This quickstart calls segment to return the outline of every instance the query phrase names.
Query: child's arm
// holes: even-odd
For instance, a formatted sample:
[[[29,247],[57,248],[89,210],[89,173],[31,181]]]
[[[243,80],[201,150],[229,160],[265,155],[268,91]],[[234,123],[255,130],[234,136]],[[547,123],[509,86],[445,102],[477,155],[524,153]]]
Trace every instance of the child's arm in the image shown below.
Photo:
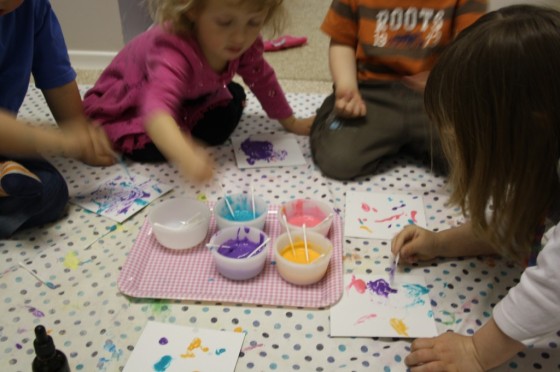
[[[300,135],[309,135],[315,116],[299,119],[292,115],[288,118],[279,120],[280,124],[288,131]]]
[[[314,116],[300,119],[295,117],[291,108],[272,68],[265,59],[263,55],[263,45],[262,38],[259,37],[252,46],[241,58],[237,72],[243,79],[245,83],[255,95],[270,118],[277,119],[280,123],[287,131],[300,135],[309,135]]]
[[[90,165],[112,165],[115,161],[115,154],[112,149],[110,142],[102,128],[92,125],[86,118],[83,112],[82,103],[78,88],[76,82],[73,81],[63,86],[43,91],[47,103],[56,121],[64,132],[69,136],[74,138],[83,145],[82,154],[79,159]]]
[[[204,181],[210,179],[213,175],[213,162],[207,151],[187,134],[183,133],[175,121],[172,116],[162,111],[158,111],[151,114],[146,121],[146,131],[148,135],[159,150],[170,162],[176,164],[182,174],[188,178],[198,182]]]
[[[499,366],[525,348],[523,344],[509,337],[500,330],[494,320],[491,319],[472,336],[465,336],[449,332],[433,338],[416,339],[411,346],[411,353],[405,358],[405,362],[408,367],[420,367],[424,370],[483,371]]]
[[[335,110],[337,114],[343,117],[357,117],[366,115],[366,106],[362,99],[358,89],[357,74],[355,51],[353,47],[343,44],[338,43],[331,39],[329,50],[329,63],[335,89]]]
[[[58,129],[54,128],[45,128],[32,126],[18,120],[10,113],[0,110],[0,149],[3,155],[11,155],[35,157],[43,153],[47,153],[53,155],[61,155],[73,157],[79,157],[81,154],[81,144],[68,136]]]

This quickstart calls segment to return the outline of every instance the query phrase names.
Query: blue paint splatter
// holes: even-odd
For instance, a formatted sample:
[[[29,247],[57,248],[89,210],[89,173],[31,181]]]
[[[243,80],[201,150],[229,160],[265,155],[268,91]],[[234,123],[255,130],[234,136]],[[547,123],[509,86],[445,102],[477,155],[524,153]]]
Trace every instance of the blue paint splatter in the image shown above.
[[[132,205],[136,204],[145,205],[138,201],[146,202],[143,199],[149,198],[151,194],[143,190],[151,180],[145,182],[137,185],[124,181],[119,181],[123,178],[119,175],[115,179],[111,180],[106,183],[101,185],[89,195],[77,195],[76,198],[80,200],[87,200],[97,206],[97,210],[95,212],[99,214],[104,213],[115,212],[118,214],[126,214]]]
[[[134,203],[138,205],[143,206],[147,205],[149,203],[145,200],[140,199],[136,199],[135,198]]]
[[[409,307],[419,305],[423,305],[425,302],[420,296],[427,294],[429,292],[429,288],[426,287],[418,284],[404,284],[403,287],[406,291],[408,297],[412,298],[412,302],[406,306]]]
[[[154,364],[154,371],[158,372],[162,372],[166,371],[169,367],[171,363],[172,359],[172,357],[168,355],[164,355],[157,363]]]
[[[100,371],[105,371],[106,369],[105,363],[109,362],[110,360],[106,358],[102,357],[101,357],[98,362],[96,366]]]
[[[123,353],[122,349],[117,349],[116,345],[110,340],[107,340],[104,345],[104,350],[105,350],[110,353],[111,353],[111,359],[115,360],[119,360]]]
[[[56,289],[61,286],[60,285],[52,283],[53,282],[47,281],[46,283],[45,281],[45,285],[49,288],[52,289]]]
[[[216,355],[220,355],[225,352],[226,352],[226,349],[222,348],[218,349],[215,352]]]

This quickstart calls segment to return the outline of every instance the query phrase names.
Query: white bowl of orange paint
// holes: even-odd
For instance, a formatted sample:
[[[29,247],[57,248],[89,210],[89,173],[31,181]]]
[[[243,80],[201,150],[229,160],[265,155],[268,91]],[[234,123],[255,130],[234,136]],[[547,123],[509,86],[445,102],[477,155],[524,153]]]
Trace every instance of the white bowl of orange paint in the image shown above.
[[[303,231],[290,232],[290,236],[287,232],[280,235],[274,240],[274,258],[277,270],[280,276],[287,282],[297,285],[310,285],[318,282],[325,276],[332,256],[333,248],[332,242],[320,233],[306,230],[305,241]]]

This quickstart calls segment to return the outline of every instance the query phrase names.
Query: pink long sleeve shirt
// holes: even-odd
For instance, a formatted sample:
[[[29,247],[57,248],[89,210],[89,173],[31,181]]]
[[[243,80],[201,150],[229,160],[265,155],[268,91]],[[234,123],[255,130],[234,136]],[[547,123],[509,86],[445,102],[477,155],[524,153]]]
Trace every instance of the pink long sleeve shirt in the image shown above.
[[[230,61],[226,69],[220,74],[212,70],[194,38],[183,38],[165,31],[161,26],[154,26],[128,43],[105,70],[92,89],[87,92],[84,98],[85,113],[103,126],[110,140],[114,143],[117,150],[127,153],[135,149],[143,148],[151,140],[146,133],[145,127],[146,117],[157,111],[170,113],[184,131],[190,131],[205,112],[212,108],[226,105],[232,98],[227,86],[232,80],[235,74],[239,74],[257,98],[268,116],[273,119],[284,119],[294,114],[291,109],[271,67],[263,57],[264,44],[260,37],[240,58]]]

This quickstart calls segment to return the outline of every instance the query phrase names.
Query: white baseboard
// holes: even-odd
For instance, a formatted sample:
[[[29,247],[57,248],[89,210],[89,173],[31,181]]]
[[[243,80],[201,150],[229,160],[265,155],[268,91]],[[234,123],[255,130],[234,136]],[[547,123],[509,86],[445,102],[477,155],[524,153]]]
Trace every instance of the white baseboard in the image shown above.
[[[69,55],[73,68],[78,69],[88,69],[94,70],[103,69],[108,66],[112,59],[116,56],[117,52],[96,51],[74,50],[69,50]]]

